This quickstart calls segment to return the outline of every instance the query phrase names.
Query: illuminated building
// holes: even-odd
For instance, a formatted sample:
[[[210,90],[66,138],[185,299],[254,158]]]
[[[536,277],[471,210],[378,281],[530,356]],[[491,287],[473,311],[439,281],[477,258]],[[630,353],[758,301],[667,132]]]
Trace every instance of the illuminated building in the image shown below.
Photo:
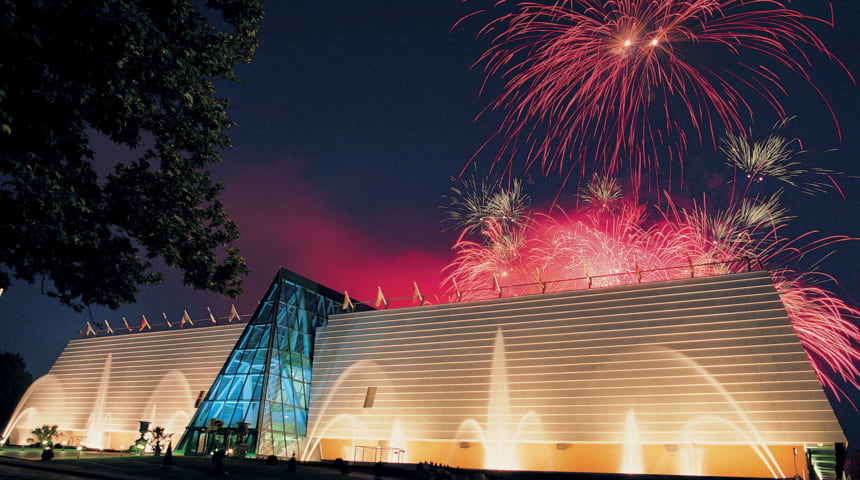
[[[281,268],[248,323],[72,340],[47,376],[40,378],[23,398],[10,425],[11,443],[20,443],[35,425],[54,424],[78,436],[81,443],[117,448],[137,437],[139,419],[170,427],[179,452],[200,455],[220,446],[253,456],[334,460],[429,462],[472,468],[766,477],[807,476],[807,453],[845,443],[845,437],[766,271],[615,287],[395,309],[354,308],[335,292]],[[172,358],[166,368],[151,359]]]

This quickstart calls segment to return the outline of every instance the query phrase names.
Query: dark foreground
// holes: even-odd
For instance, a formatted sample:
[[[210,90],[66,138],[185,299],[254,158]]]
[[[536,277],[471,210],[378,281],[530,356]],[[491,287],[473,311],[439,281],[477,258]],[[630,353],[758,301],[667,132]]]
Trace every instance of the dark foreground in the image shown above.
[[[57,459],[49,461],[16,458],[0,453],[0,480],[15,479],[29,480],[73,480],[77,479],[112,480],[140,479],[147,480],[172,480],[213,479],[214,462],[208,457],[191,457],[173,456],[173,466],[164,466],[160,457],[115,456]],[[223,459],[223,468],[226,474],[220,478],[231,479],[284,479],[299,480],[343,480],[342,475],[331,466],[313,465],[296,465],[296,472],[288,472],[286,463],[268,465],[263,462],[229,459]],[[363,477],[359,471],[350,477],[357,479],[372,479],[372,475]]]
[[[50,461],[39,461],[33,457],[0,450],[0,480],[74,480],[78,479],[113,480],[171,480],[214,479],[214,465],[210,457],[193,457],[173,456],[173,466],[163,466],[161,457],[113,456],[76,458],[72,455],[62,456]],[[386,465],[381,472],[376,472],[373,465],[363,464],[349,464],[349,472],[344,476],[333,464],[298,464],[292,473],[284,461],[271,466],[261,461],[229,459],[223,460],[224,475],[218,477],[228,479],[351,480],[373,480],[377,473],[385,480],[629,480],[652,480],[693,478],[650,475],[595,474],[579,473],[470,471],[419,469],[410,464]]]

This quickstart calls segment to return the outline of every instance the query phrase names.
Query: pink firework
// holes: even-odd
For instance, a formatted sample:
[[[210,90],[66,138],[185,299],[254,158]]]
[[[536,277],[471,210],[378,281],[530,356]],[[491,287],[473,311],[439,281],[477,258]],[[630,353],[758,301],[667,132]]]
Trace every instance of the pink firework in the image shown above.
[[[683,159],[690,131],[702,143],[715,144],[715,132],[743,130],[741,119],[752,113],[751,98],[763,98],[780,117],[786,117],[779,98],[784,92],[778,70],[789,70],[810,84],[830,108],[808,74],[810,53],[820,54],[839,63],[807,24],[826,21],[802,14],[778,0],[560,0],[550,5],[519,3],[508,13],[488,23],[481,32],[493,42],[480,60],[489,79],[498,76],[504,83],[503,91],[487,108],[505,112],[495,137],[502,142],[496,161],[506,163],[509,170],[516,156],[525,156],[526,168],[538,163],[543,170],[569,174],[577,168],[613,175],[625,169],[637,181],[645,170],[657,171],[658,157],[670,165]],[[729,68],[712,68],[709,63],[715,57],[731,58]]]
[[[529,241],[526,237],[524,227],[513,230],[505,229],[503,224],[495,219],[488,219],[483,221],[480,241],[472,241],[465,238],[466,229],[453,247],[457,252],[457,257],[448,268],[453,272],[449,278],[458,288],[466,292],[465,300],[474,300],[490,298],[496,294],[486,288],[492,285],[498,286],[502,283],[516,287],[522,284],[532,284],[536,281],[531,269]],[[518,292],[517,294],[536,293],[532,292]]]
[[[609,206],[598,195],[590,194],[583,197],[596,200],[581,210],[556,216],[523,214],[515,227],[504,226],[492,218],[483,217],[479,238],[471,240],[466,237],[477,229],[464,226],[463,234],[454,246],[457,256],[449,267],[449,280],[455,287],[458,300],[473,300],[547,292],[593,288],[723,274],[741,271],[760,265],[768,267],[792,324],[814,367],[821,383],[832,391],[837,398],[847,398],[839,383],[860,389],[860,328],[860,310],[850,306],[825,289],[803,282],[814,274],[799,275],[787,268],[802,256],[850,239],[843,236],[820,237],[811,232],[796,238],[785,237],[780,232],[790,218],[779,202],[779,196],[747,198],[732,202],[730,208],[709,210],[705,204],[694,203],[688,207],[643,205],[636,201],[612,198],[616,202]]]

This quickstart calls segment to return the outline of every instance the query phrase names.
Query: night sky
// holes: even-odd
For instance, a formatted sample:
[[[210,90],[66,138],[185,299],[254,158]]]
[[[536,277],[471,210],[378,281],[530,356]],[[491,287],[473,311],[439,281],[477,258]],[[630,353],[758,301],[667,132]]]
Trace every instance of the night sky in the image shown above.
[[[21,353],[35,378],[46,373],[67,342],[84,329],[86,319],[120,325],[122,316],[137,325],[142,314],[155,324],[164,312],[176,322],[185,308],[194,320],[208,318],[207,305],[218,316],[226,316],[232,302],[243,316],[250,315],[280,266],[361,300],[372,301],[379,285],[388,297],[408,297],[416,281],[424,294],[441,291],[442,269],[454,258],[450,248],[458,233],[445,229],[442,197],[473,155],[498,127],[498,116],[476,117],[499,91],[494,81],[480,94],[484,74],[472,65],[488,45],[486,38],[475,38],[481,21],[467,22],[452,31],[456,21],[484,4],[454,0],[327,2],[293,0],[267,3],[260,35],[261,45],[252,64],[237,67],[243,84],[220,84],[220,93],[232,101],[231,116],[239,125],[230,131],[236,145],[211,172],[227,186],[222,199],[243,235],[239,245],[251,268],[244,295],[236,300],[190,290],[174,272],[162,286],[144,289],[137,303],[114,311],[97,307],[79,314],[40,294],[40,286],[17,282],[0,297],[0,351]],[[846,173],[840,180],[846,199],[835,193],[809,197],[797,193],[784,199],[798,218],[792,226],[799,233],[812,230],[860,238],[860,178],[860,152],[860,91],[838,64],[815,57],[811,76],[834,107],[842,132],[841,140],[826,108],[810,87],[792,77],[784,80],[788,95],[781,98],[789,114],[797,115],[784,134],[799,136],[808,151],[804,162]],[[860,1],[834,0],[836,29],[816,28],[833,53],[856,75],[860,75]],[[841,286],[830,286],[847,300],[860,301],[860,242],[843,243],[818,268],[834,276]],[[530,170],[526,190],[539,203],[556,196],[561,180]],[[712,145],[689,145],[689,177],[719,161]],[[97,160],[107,165],[128,158],[128,153],[96,140]],[[803,12],[830,17],[826,0],[804,0],[791,3]],[[766,131],[775,119],[769,111],[754,120],[756,129]],[[484,152],[475,158],[478,172],[486,173],[493,154]],[[153,359],[153,365],[187,359]],[[575,190],[560,194],[561,202],[571,199]],[[859,429],[856,415],[849,422]]]

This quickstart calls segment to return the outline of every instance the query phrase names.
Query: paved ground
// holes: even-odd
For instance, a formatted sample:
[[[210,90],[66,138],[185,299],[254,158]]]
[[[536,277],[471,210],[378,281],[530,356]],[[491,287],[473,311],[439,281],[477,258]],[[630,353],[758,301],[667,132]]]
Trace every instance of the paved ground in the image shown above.
[[[80,459],[75,451],[56,452],[54,460],[40,461],[40,451],[2,450],[0,454],[0,480],[14,479],[31,480],[176,480],[204,479],[213,477],[214,464],[209,457],[189,457],[175,456],[173,466],[163,466],[162,458],[134,456],[93,452],[83,452]],[[281,478],[288,478],[292,480],[343,480],[342,476],[330,466],[310,465],[299,465],[295,472],[288,472],[286,463],[271,465],[256,461],[225,459],[223,463],[227,478],[246,480]],[[371,480],[372,475],[357,471],[349,475],[352,479]]]
[[[163,457],[143,456],[92,451],[79,453],[75,450],[56,450],[54,460],[40,461],[41,449],[6,448],[0,450],[0,480],[20,479],[25,480],[192,480],[213,478],[214,465],[210,457],[195,457],[173,456],[173,466],[163,466]],[[607,480],[679,480],[678,476],[545,472],[455,471],[452,475],[444,473],[440,475],[418,474],[415,465],[403,464],[386,464],[382,480],[442,480],[448,478],[452,480]],[[348,476],[343,476],[330,464],[298,464],[295,472],[289,472],[285,462],[269,465],[262,461],[231,459],[222,461],[226,474],[223,478],[245,480],[270,479],[274,478],[294,480],[374,480],[373,466],[368,464],[351,464]],[[742,478],[696,477],[697,480],[743,480]]]
[[[5,480],[92,480],[91,476],[80,476],[65,472],[56,472],[48,471],[38,468],[30,468],[7,463],[0,461],[0,479]]]

